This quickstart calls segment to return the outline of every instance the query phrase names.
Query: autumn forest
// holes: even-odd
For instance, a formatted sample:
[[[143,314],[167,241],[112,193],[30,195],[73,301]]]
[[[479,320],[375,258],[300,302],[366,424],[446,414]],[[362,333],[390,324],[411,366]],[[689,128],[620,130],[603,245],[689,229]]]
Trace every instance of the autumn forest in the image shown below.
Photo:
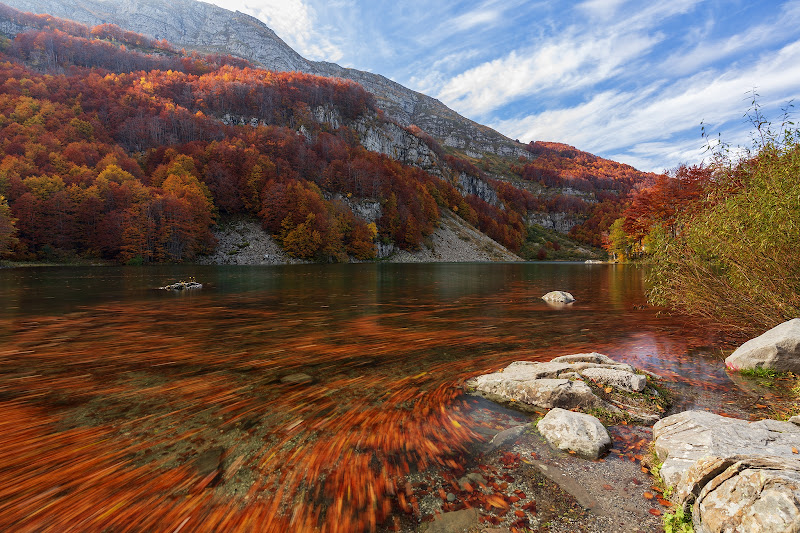
[[[575,221],[569,237],[596,248],[608,243],[607,234],[631,193],[655,177],[561,144],[536,142],[525,147],[527,155],[506,162],[506,173],[491,172],[482,162],[448,149],[414,125],[404,128],[428,147],[437,168],[425,170],[365,149],[352,125],[359,121],[379,125],[389,123],[369,93],[353,82],[302,74],[265,71],[231,56],[192,54],[108,24],[91,28],[47,16],[26,14],[4,7],[0,16],[29,29],[2,43],[0,70],[0,151],[0,249],[4,257],[20,260],[99,258],[125,263],[190,261],[214,249],[213,225],[221,218],[234,215],[256,216],[292,257],[324,262],[376,258],[376,242],[391,243],[399,249],[417,249],[436,226],[442,209],[449,209],[510,250],[530,259],[544,259],[558,244],[527,244],[533,213],[565,213]],[[457,180],[463,174],[484,182],[497,193],[494,199],[464,193]],[[348,203],[364,199],[378,202],[381,207],[379,219],[369,222],[356,216]],[[334,110],[341,125],[317,120],[320,110]]]

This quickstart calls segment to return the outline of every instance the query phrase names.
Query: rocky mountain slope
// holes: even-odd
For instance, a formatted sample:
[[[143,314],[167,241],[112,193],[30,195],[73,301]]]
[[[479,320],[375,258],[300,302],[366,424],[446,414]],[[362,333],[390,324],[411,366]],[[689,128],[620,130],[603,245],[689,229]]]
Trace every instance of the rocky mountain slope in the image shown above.
[[[329,77],[339,77],[354,80],[375,95],[386,116],[402,126],[416,125],[442,143],[473,157],[486,153],[504,156],[527,156],[524,146],[487,127],[466,119],[435,99],[407,88],[380,75],[344,67],[328,62],[315,62],[303,58],[275,34],[271,29],[254,17],[193,0],[175,0],[168,2],[153,0],[6,0],[6,4],[21,10],[41,14],[45,13],[83,23],[92,26],[105,23],[112,23],[126,29],[159,39],[164,39],[176,45],[205,52],[232,54],[252,61],[268,69],[280,71],[297,71]]]

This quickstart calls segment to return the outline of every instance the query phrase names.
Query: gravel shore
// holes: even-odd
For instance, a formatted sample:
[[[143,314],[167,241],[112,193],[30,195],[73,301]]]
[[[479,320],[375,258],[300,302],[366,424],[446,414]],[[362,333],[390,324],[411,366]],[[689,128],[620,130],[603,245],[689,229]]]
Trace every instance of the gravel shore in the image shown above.
[[[413,252],[399,250],[383,261],[396,263],[521,261],[521,258],[510,251],[449,211],[444,211],[437,227],[418,251]],[[251,219],[237,219],[221,223],[213,232],[219,243],[213,254],[199,257],[196,263],[203,264],[230,265],[267,265],[300,264],[308,262],[293,258],[286,254],[272,236],[262,228],[258,221]]]

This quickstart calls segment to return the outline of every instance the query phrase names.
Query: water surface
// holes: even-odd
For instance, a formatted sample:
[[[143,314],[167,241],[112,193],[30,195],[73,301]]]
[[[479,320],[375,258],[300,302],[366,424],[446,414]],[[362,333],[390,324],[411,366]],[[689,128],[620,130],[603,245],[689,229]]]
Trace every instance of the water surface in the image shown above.
[[[687,392],[679,406],[729,410],[745,401],[724,372],[714,334],[700,325],[659,313],[645,304],[642,270],[627,265],[541,264],[383,264],[244,267],[162,266],[147,268],[41,268],[0,270],[0,402],[6,415],[0,423],[0,448],[12,451],[0,459],[7,504],[0,525],[17,530],[56,531],[78,523],[82,529],[153,530],[302,530],[316,526],[328,531],[370,530],[400,511],[396,487],[409,472],[454,464],[485,434],[460,389],[464,379],[521,360],[544,360],[570,353],[598,351],[666,377]],[[201,291],[172,293],[155,288],[191,276],[206,285]],[[571,291],[577,302],[556,308],[541,300],[542,294],[554,289]]]

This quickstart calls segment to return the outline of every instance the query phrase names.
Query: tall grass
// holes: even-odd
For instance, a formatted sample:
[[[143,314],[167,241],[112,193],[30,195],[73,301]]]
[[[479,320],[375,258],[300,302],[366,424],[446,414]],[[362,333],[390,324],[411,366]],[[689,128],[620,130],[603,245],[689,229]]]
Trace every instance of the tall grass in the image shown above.
[[[800,316],[800,133],[787,122],[777,135],[771,134],[763,121],[756,121],[755,150],[734,165],[725,158],[718,158],[714,179],[709,186],[703,207],[679,219],[677,236],[673,237],[658,229],[653,234],[653,267],[649,275],[651,301],[706,318],[726,329],[736,329],[746,333],[761,332],[789,319]]]

